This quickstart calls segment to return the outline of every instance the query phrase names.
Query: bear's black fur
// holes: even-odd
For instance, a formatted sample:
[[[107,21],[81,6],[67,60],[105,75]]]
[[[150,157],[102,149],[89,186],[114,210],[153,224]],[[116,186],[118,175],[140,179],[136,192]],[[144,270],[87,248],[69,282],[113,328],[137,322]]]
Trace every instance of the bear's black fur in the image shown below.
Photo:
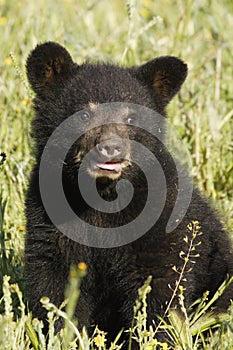
[[[91,334],[93,324],[108,332],[108,337],[111,341],[120,330],[129,328],[132,321],[134,304],[137,297],[137,292],[148,276],[152,276],[152,290],[148,298],[148,324],[159,322],[155,314],[163,315],[179,276],[171,267],[181,267],[184,262],[180,257],[180,253],[187,250],[188,246],[184,239],[187,235],[189,243],[193,234],[186,228],[191,221],[199,221],[203,235],[197,237],[195,244],[201,241],[194,253],[201,256],[194,258],[195,264],[188,265],[182,282],[186,304],[190,305],[207,290],[212,295],[226,278],[233,275],[232,249],[228,237],[215,213],[195,189],[188,209],[182,221],[171,233],[166,232],[166,226],[175,203],[177,192],[177,174],[172,157],[161,143],[140,128],[140,115],[127,115],[128,124],[110,124],[96,127],[86,132],[70,149],[64,162],[63,173],[63,183],[64,191],[71,207],[83,220],[99,227],[115,227],[126,224],[139,215],[147,200],[147,183],[142,171],[134,164],[126,162],[119,172],[101,169],[88,169],[86,175],[91,187],[96,178],[98,190],[103,198],[111,203],[116,197],[115,185],[120,178],[129,179],[134,186],[134,197],[128,207],[119,213],[107,214],[88,207],[78,189],[77,178],[80,164],[85,153],[94,148],[99,156],[104,154],[100,144],[104,142],[106,163],[112,146],[123,157],[129,159],[131,151],[127,144],[115,144],[111,140],[117,138],[131,139],[144,144],[155,154],[163,169],[167,184],[167,198],[163,211],[154,226],[142,237],[126,245],[113,248],[98,248],[82,245],[70,239],[60,232],[51,222],[42,204],[39,186],[39,168],[41,156],[47,141],[55,129],[68,117],[78,111],[85,110],[81,115],[84,132],[86,124],[98,117],[104,124],[104,118],[99,111],[99,104],[110,102],[121,102],[137,104],[150,108],[165,116],[165,107],[171,99],[179,90],[187,74],[187,66],[176,57],[159,57],[139,67],[124,68],[111,64],[98,63],[78,65],[73,62],[68,52],[58,44],[51,42],[37,46],[27,59],[27,73],[30,84],[36,95],[34,105],[36,115],[32,125],[35,144],[35,165],[32,172],[26,200],[27,233],[26,246],[26,274],[30,307],[38,318],[46,319],[46,313],[39,302],[42,296],[48,296],[55,305],[60,305],[64,298],[64,293],[71,264],[76,264],[83,261],[88,265],[88,272],[81,285],[81,294],[76,311],[80,327],[85,326]],[[226,310],[233,295],[233,289],[231,285],[216,304],[217,311]],[[53,170],[48,166],[48,178],[53,176]],[[166,339],[165,335],[158,334],[158,339]],[[57,330],[63,325],[58,322]],[[76,227],[78,232],[84,228]],[[175,298],[173,306],[178,304]],[[119,120],[124,117],[116,115]],[[189,267],[193,268],[187,273]]]

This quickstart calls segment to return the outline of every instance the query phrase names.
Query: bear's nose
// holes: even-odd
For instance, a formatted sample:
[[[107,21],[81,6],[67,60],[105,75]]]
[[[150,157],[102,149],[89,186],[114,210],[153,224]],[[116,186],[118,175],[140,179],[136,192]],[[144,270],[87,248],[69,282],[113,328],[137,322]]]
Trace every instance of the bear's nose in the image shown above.
[[[102,142],[96,146],[98,151],[101,155],[111,159],[116,157],[118,156],[122,153],[123,149],[123,141],[120,139],[109,139]]]

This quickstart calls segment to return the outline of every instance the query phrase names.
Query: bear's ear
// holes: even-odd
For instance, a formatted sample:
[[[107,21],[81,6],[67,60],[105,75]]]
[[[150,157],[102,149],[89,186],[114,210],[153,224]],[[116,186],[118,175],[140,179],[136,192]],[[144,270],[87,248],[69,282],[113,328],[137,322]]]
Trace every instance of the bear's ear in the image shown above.
[[[164,56],[152,60],[138,67],[131,68],[133,73],[136,77],[139,80],[145,85],[151,89],[152,89],[155,96],[159,103],[161,103],[164,108],[172,98],[179,90],[187,75],[187,65],[177,58],[172,56]]]
[[[35,93],[39,95],[45,93],[55,85],[59,77],[64,77],[70,74],[75,66],[77,67],[73,61],[70,55],[65,48],[58,44],[54,42],[47,42],[37,46],[30,54],[27,60],[26,65],[27,76],[30,84]]]

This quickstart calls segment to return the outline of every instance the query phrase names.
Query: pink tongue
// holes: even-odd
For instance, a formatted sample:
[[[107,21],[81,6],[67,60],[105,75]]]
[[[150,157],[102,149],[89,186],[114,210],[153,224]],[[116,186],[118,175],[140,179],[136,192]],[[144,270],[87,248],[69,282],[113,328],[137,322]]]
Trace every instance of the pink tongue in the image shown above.
[[[114,163],[96,163],[96,166],[101,169],[107,170],[111,170],[112,172],[112,170],[119,171],[120,169],[120,163],[116,163],[112,162]]]

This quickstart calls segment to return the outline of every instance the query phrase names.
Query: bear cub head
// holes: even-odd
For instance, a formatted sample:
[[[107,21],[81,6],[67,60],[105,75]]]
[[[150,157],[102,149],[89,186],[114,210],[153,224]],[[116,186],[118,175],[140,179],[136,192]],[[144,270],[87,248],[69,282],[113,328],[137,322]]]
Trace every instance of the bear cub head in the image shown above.
[[[143,128],[145,121],[142,111],[135,110],[134,105],[138,105],[151,109],[164,116],[166,105],[179,90],[187,75],[187,66],[180,59],[170,56],[156,58],[142,65],[127,68],[105,63],[85,63],[80,65],[74,62],[65,48],[54,42],[47,42],[36,47],[29,56],[26,65],[29,82],[36,95],[34,102],[36,117],[32,125],[33,132],[36,137],[36,156],[39,161],[47,141],[57,127],[70,116],[76,113],[77,117],[77,128],[83,132],[80,139],[75,142],[67,154],[64,164],[72,165],[72,169],[64,167],[64,171],[70,176],[71,182],[74,177],[74,168],[78,169],[86,154],[91,151],[86,168],[86,174],[95,179],[117,180],[130,170],[132,166],[131,157],[132,150],[127,140],[133,140],[145,144],[149,137],[147,132],[138,132],[139,128]],[[153,143],[150,137],[149,146],[155,154],[158,143]],[[154,123],[160,130],[161,126],[161,120],[155,118]]]

